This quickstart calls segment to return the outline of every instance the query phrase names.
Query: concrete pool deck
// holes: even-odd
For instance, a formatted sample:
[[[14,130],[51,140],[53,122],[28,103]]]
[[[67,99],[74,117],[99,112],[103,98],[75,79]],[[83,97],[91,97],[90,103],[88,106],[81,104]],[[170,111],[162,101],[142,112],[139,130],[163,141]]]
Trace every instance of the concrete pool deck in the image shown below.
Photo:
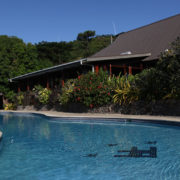
[[[0,112],[12,112],[29,113],[33,113],[42,114],[51,117],[62,117],[79,118],[84,118],[82,117],[89,118],[102,118],[109,119],[107,118],[114,119],[130,119],[135,120],[135,119],[139,120],[143,120],[160,121],[165,121],[176,122],[180,122],[180,116],[163,116],[145,115],[130,115],[114,113],[103,113],[105,114],[97,113],[68,113],[64,112],[50,111],[29,111],[25,110],[21,111],[7,111],[1,110]]]

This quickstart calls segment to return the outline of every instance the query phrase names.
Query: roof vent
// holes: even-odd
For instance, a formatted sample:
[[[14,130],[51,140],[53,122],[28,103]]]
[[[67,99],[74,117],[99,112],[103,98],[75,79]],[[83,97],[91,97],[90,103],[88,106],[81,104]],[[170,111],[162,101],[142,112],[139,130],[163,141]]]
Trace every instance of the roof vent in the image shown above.
[[[121,55],[131,55],[133,53],[131,51],[128,51],[121,53]]]

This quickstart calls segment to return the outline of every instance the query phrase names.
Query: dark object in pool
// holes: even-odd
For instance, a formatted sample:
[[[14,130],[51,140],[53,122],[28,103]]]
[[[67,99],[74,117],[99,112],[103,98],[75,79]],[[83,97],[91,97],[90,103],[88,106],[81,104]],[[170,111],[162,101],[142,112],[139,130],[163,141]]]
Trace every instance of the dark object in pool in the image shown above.
[[[119,144],[108,144],[109,147],[116,146]]]
[[[97,153],[93,154],[88,154],[84,157],[95,157],[99,154]]]
[[[120,154],[122,155],[114,155],[114,157],[137,157],[135,158],[145,157],[156,158],[157,156],[157,148],[155,147],[150,147],[150,150],[138,150],[138,148],[136,147],[132,147],[131,150],[120,150],[117,152],[122,153],[129,153],[124,155]]]
[[[156,144],[158,142],[156,141],[150,141],[146,142],[146,144]]]

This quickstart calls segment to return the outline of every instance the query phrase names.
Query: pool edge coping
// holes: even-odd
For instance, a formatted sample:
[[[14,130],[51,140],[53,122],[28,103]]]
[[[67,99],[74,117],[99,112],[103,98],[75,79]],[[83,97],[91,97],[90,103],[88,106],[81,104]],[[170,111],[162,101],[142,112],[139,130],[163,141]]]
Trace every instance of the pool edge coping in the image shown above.
[[[145,115],[130,115],[114,113],[103,113],[105,114],[99,113],[69,113],[54,111],[32,111],[28,110],[18,111],[8,111],[0,110],[0,112],[5,112],[26,113],[30,113],[44,115],[50,117],[59,118],[63,117],[70,118],[87,118],[110,119],[122,119],[133,120],[150,121],[155,122],[159,121],[165,122],[180,123],[180,116],[163,116]]]

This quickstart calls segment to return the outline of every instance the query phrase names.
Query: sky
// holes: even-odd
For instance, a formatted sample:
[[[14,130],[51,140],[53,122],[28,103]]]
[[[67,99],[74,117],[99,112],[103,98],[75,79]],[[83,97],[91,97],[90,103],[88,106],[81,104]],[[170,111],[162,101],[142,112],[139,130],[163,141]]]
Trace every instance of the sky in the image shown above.
[[[78,34],[87,30],[96,30],[96,35],[109,34],[117,34],[121,32],[125,32],[139,27],[180,13],[180,0],[87,0],[17,0],[0,0],[0,35],[16,36],[22,39],[27,43],[30,42],[34,44],[42,41],[46,41],[50,42],[55,41],[67,41],[67,42],[75,40]]]

